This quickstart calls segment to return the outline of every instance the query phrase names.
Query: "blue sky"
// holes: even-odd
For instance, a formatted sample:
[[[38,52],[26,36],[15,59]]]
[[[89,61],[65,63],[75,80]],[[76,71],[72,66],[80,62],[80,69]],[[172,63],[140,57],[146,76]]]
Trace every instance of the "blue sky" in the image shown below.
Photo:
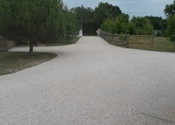
[[[99,1],[100,2],[107,2],[111,4],[119,6],[122,11],[123,12],[129,14],[131,19],[134,16],[152,16],[150,15],[156,16],[160,16],[164,18],[165,18],[164,12],[163,12],[166,5],[168,4],[172,4],[173,2],[173,0],[63,0],[63,3],[67,5],[69,9],[70,8],[75,7],[83,5],[85,7],[90,7],[94,9],[97,5],[98,6]]]

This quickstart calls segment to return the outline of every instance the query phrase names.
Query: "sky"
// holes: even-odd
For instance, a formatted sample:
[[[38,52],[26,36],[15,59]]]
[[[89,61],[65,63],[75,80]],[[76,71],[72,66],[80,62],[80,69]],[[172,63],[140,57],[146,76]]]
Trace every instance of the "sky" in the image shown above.
[[[108,2],[108,3],[119,7],[123,13],[129,14],[130,18],[132,18],[134,16],[153,16],[158,16],[164,18],[166,18],[164,12],[165,6],[168,4],[172,4],[174,0],[63,0],[63,3],[68,6],[69,9],[73,7],[75,7],[83,5],[85,7],[89,7],[93,9],[98,6],[99,3],[102,2]]]

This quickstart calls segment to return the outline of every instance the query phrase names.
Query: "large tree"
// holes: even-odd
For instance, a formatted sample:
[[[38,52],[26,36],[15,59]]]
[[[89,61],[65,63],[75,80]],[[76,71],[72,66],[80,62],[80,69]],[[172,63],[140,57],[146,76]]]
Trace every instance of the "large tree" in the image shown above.
[[[131,20],[132,23],[135,24],[136,28],[136,34],[143,35],[152,35],[154,32],[154,28],[152,24],[151,25],[150,20],[145,17],[133,17]]]
[[[88,7],[86,8],[83,6],[79,6],[81,7],[76,7],[71,9],[71,11],[75,14],[77,19],[79,23],[79,24],[83,30],[83,32],[86,36],[86,34],[88,35],[95,34],[95,30],[97,29],[94,29],[94,23],[93,19],[94,15],[94,10]]]
[[[124,34],[130,33],[129,29],[130,31],[129,19],[129,15],[127,14],[123,14],[125,13],[121,14],[118,16],[117,16],[113,19],[108,18],[108,19],[103,22],[101,26],[101,29],[107,32],[113,33]]]
[[[166,5],[164,10],[165,14],[168,18],[174,16],[175,16],[175,0],[174,0],[172,4],[168,5],[169,4]]]
[[[175,16],[171,16],[173,17],[167,19],[167,26],[168,24],[167,31],[166,32],[169,39],[173,42],[174,42],[174,49],[175,47]]]
[[[173,43],[174,41],[174,49],[175,47],[175,0],[174,1],[172,4],[168,5],[166,5],[164,11],[167,17],[167,28],[166,33],[168,34],[166,34],[170,41],[171,40]]]
[[[76,18],[75,12],[74,14],[71,10],[69,10],[66,5],[63,10],[63,21],[64,19],[63,23],[64,27],[63,29],[64,33],[64,37],[66,37],[67,42],[69,42],[69,38],[70,39],[75,36],[76,36],[78,32],[80,29],[80,25],[78,24],[78,20]]]
[[[63,28],[62,19],[62,15],[61,11],[62,11],[63,4],[61,0],[0,0],[0,34],[11,40],[15,40],[15,41],[20,39],[23,38],[29,41],[30,44],[29,51],[30,56],[33,52],[33,44],[38,41],[51,41],[57,39],[57,38],[62,32],[62,26]]]
[[[146,16],[147,20],[148,18],[150,22],[153,26],[155,30],[160,30],[164,29],[163,25],[163,21],[162,17],[148,16]]]
[[[104,3],[100,2],[98,6],[95,8],[94,15],[94,20],[96,25],[95,27],[96,29],[100,27],[103,22],[104,21],[109,18],[111,19],[115,19],[114,18],[122,13],[119,7],[118,6],[114,6],[114,5],[108,3]]]

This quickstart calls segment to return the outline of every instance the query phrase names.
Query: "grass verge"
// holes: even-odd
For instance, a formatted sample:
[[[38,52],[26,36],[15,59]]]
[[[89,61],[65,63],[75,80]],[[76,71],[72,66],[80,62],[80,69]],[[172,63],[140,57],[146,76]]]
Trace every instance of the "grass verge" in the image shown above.
[[[16,72],[30,67],[35,66],[41,63],[45,62],[54,58],[55,56],[56,58],[56,54],[48,53],[35,53],[31,56],[29,56],[29,54],[25,52],[0,52],[0,75],[3,75]]]
[[[129,47],[132,48],[140,49],[149,50],[155,51],[170,52],[175,52],[174,45],[174,43],[170,41],[165,37],[154,37],[154,42],[152,50],[150,46],[151,45],[142,44],[144,45],[136,44],[130,44]]]
[[[174,43],[170,41],[165,37],[154,37],[154,42],[153,47],[152,49],[150,44],[137,44],[129,43],[129,48],[132,48],[146,50],[158,51],[167,52],[175,52],[174,45]],[[126,47],[126,45],[122,43],[118,44],[114,43],[115,42],[110,42],[110,43],[115,45],[118,46],[122,47]],[[140,38],[139,40],[138,38],[138,43],[141,43],[142,42],[144,38]]]

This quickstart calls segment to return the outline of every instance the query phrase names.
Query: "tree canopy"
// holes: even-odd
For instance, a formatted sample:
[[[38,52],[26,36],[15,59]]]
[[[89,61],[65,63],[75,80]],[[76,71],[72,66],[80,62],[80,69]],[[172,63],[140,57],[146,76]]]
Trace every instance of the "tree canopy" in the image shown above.
[[[29,41],[30,45],[29,53],[32,54],[33,52],[33,44],[37,42],[51,42],[55,41],[60,37],[65,35],[68,41],[70,35],[74,35],[78,31],[80,27],[79,27],[76,19],[73,13],[65,7],[62,1],[63,0],[9,0],[1,0],[0,3],[0,34],[7,38],[11,40],[18,41],[22,39]]]
[[[175,47],[175,0],[174,0],[173,4],[167,5],[166,6],[164,11],[167,17],[167,27],[166,34],[169,40],[170,39],[173,43],[174,41],[174,49]]]
[[[149,35],[153,34],[154,29],[153,27],[147,18],[139,17],[133,17],[131,21],[129,21],[129,16],[130,15],[122,13],[124,14],[120,14],[120,15],[115,17],[115,19],[111,19],[109,18],[103,22],[102,26],[101,24],[101,29],[107,32],[121,34],[134,34]]]
[[[79,7],[76,7],[71,9],[71,11],[75,14],[76,18],[77,19],[79,24],[83,30],[84,34],[91,35],[91,34],[95,34],[95,30],[97,29],[94,29],[94,19],[93,21],[94,14],[94,10],[88,7],[89,8],[86,8],[83,6]]]
[[[130,20],[128,14],[124,14],[117,5],[113,5],[106,2],[107,3],[100,2],[96,8],[92,9],[89,7],[85,8],[84,6],[76,7],[69,9],[63,4],[62,0],[4,0],[0,0],[0,34],[11,40],[18,41],[22,39],[29,41],[30,45],[29,53],[33,53],[33,43],[40,42],[51,42],[56,40],[60,37],[64,36],[68,41],[71,37],[77,33],[80,28],[82,28],[85,35],[90,35],[95,34],[96,30],[101,27],[105,31],[113,33],[132,34],[153,34],[154,29],[159,30],[165,31],[167,28],[167,35],[173,42],[174,29],[173,31],[174,26],[175,6],[175,0],[172,4],[166,5],[164,11],[167,17],[167,20],[165,20],[160,17],[149,16],[143,17],[134,17]],[[168,28],[166,27],[168,23]]]
[[[33,43],[37,41],[44,41],[44,40],[48,41],[56,39],[58,36],[58,34],[62,33],[61,28],[62,26],[61,15],[60,11],[62,11],[63,4],[61,0],[14,0],[1,0],[0,3],[0,18],[1,16],[0,23],[0,34],[1,34],[9,39],[14,40],[18,40],[22,38],[29,40],[30,44],[30,48],[29,51],[31,55],[33,52]]]
[[[113,19],[111,19],[109,18],[104,21],[101,26],[101,29],[107,32],[113,33],[124,34],[129,32],[129,15],[125,14],[119,14],[121,15],[117,16]]]
[[[64,35],[66,38],[67,42],[73,37],[71,36],[75,36],[77,35],[77,31],[81,30],[80,29],[80,26],[77,19],[76,20],[76,16],[75,13],[74,13],[67,8],[67,6],[65,6],[63,10],[63,31]]]
[[[98,29],[101,25],[103,22],[104,21],[109,18],[111,19],[114,18],[122,13],[122,12],[118,6],[115,6],[106,2],[107,3],[104,3],[100,2],[98,6],[95,8],[94,13],[94,18],[96,29]]]
[[[168,5],[168,3],[165,7],[164,12],[167,17],[171,17],[175,15],[175,0],[174,0],[172,4]]]

